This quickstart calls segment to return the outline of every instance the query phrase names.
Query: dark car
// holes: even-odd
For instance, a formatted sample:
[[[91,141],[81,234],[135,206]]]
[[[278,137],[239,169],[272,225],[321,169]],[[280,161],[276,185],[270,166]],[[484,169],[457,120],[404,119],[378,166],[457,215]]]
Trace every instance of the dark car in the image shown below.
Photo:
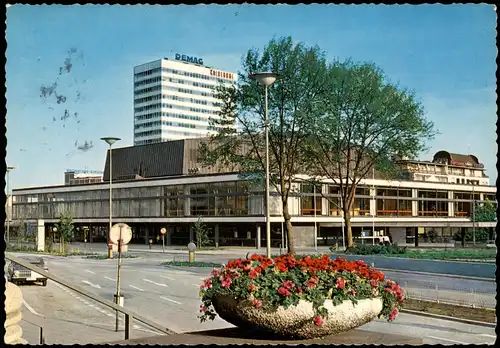
[[[47,279],[45,276],[24,267],[14,262],[11,262],[8,267],[7,276],[7,280],[12,283],[15,284],[33,282],[40,282],[43,286],[47,286]],[[46,263],[43,258],[39,257],[22,257],[21,259],[42,269],[48,272],[48,267]]]

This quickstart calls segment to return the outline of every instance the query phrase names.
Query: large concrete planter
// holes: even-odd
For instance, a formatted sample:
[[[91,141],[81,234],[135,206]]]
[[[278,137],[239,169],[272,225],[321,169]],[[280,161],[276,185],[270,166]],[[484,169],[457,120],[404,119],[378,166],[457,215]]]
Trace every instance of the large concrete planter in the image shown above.
[[[5,309],[6,315],[4,325],[5,330],[4,341],[7,344],[26,344],[26,341],[22,337],[22,329],[19,324],[22,318],[21,309],[23,299],[22,294],[20,288],[13,284],[5,280],[6,287],[5,292],[6,299],[5,300]]]
[[[326,300],[324,306],[330,313],[321,326],[316,326],[313,321],[315,316],[312,303],[301,299],[298,305],[286,309],[280,307],[274,312],[266,311],[261,308],[255,308],[250,301],[238,301],[229,296],[216,296],[212,302],[217,313],[221,318],[238,327],[254,329],[260,331],[285,337],[299,339],[308,339],[326,336],[348,331],[374,320],[382,310],[383,303],[381,298],[359,300],[355,306],[351,301],[345,301],[336,307],[331,300]]]

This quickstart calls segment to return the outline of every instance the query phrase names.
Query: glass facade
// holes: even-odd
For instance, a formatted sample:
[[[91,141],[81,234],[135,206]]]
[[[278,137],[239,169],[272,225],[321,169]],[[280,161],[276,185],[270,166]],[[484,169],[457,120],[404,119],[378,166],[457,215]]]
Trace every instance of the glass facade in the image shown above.
[[[376,188],[376,216],[412,216],[412,189],[390,188]]]
[[[262,201],[265,192],[250,190],[250,184],[245,181],[229,181],[225,182],[197,183],[190,184],[119,188],[113,189],[113,216],[117,218],[151,218],[197,216],[225,217],[238,216],[262,216],[264,212]],[[417,197],[412,198],[412,189],[402,188],[377,187],[375,198],[376,215],[399,217],[412,216],[412,200],[417,201],[417,216],[436,217],[447,217],[451,201],[455,217],[468,217],[471,213],[473,200],[479,203],[486,200],[496,202],[496,194],[490,193],[454,192],[452,196],[444,190],[417,189]],[[75,219],[109,218],[109,189],[85,191],[59,192],[50,192],[39,194],[14,195],[12,214],[14,220],[37,219],[58,219],[61,214],[69,213]],[[328,193],[323,196],[318,188],[314,189],[312,185],[300,184],[300,192],[290,197],[297,200],[297,210],[289,212],[293,215],[306,216],[321,216],[323,212],[329,216],[341,216],[339,186],[327,185]],[[370,216],[371,187],[358,187],[351,211],[353,217]],[[324,210],[323,203],[328,205]]]

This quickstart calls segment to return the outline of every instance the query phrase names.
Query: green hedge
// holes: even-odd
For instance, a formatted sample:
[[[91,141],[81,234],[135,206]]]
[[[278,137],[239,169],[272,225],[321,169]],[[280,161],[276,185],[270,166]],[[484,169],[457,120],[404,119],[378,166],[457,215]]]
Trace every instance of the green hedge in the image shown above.
[[[396,254],[400,255],[406,253],[407,249],[406,247],[400,247],[395,244],[385,245],[378,245],[360,244],[350,248],[346,248],[346,253],[360,255],[386,254],[392,254],[392,255]]]

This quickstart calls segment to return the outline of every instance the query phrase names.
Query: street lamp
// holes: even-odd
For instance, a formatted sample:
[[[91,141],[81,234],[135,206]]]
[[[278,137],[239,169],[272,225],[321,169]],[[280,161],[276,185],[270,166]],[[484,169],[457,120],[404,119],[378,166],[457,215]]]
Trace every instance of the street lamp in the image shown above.
[[[108,242],[108,259],[114,258],[113,257],[111,243],[109,238],[112,227],[112,145],[117,141],[121,140],[120,138],[114,137],[104,137],[100,139],[103,140],[109,145],[109,219]]]
[[[261,85],[265,86],[265,130],[266,162],[265,177],[266,175],[266,255],[269,259],[271,256],[271,237],[270,214],[270,207],[269,178],[269,131],[268,108],[268,87],[274,83],[278,77],[278,74],[270,72],[262,72],[249,75],[249,78],[257,81]]]
[[[10,242],[10,228],[11,212],[12,200],[10,192],[10,171],[14,170],[16,168],[12,166],[7,166],[7,244],[11,243]],[[10,202],[9,200],[10,197]]]

